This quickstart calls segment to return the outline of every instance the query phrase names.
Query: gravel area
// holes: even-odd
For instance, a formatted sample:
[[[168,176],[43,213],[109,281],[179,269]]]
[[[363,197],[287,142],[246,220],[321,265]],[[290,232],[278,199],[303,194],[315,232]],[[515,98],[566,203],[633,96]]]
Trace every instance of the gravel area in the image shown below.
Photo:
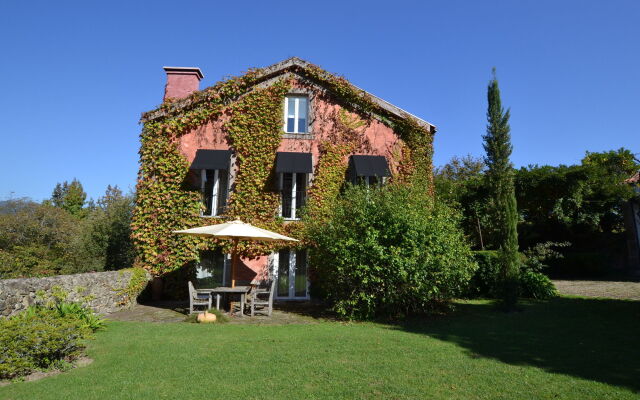
[[[626,281],[594,281],[574,280],[570,281],[566,280],[553,280],[555,286],[562,295],[569,295],[591,297],[619,299],[640,300],[640,282]]]

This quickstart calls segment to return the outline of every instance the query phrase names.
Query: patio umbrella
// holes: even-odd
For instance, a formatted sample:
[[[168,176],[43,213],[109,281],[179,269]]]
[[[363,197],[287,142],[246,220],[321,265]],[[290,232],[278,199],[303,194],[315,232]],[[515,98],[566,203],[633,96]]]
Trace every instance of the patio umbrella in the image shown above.
[[[297,242],[298,240],[267,230],[259,228],[239,220],[235,220],[230,222],[182,230],[174,231],[174,233],[184,234],[193,236],[204,237],[214,237],[220,239],[228,239],[233,241],[232,260],[232,269],[231,273],[232,283],[231,287],[235,287],[235,274],[237,259],[237,248],[239,240],[250,241],[290,241]]]

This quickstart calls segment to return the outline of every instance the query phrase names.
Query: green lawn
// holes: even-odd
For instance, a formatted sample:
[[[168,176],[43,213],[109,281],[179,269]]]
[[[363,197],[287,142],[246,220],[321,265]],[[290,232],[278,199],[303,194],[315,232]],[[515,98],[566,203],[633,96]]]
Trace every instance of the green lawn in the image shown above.
[[[487,302],[470,302],[459,305],[457,311],[450,316],[418,320],[400,325],[321,322],[317,324],[276,326],[171,324],[113,322],[91,343],[87,353],[96,360],[91,365],[35,382],[20,382],[0,389],[1,399],[229,399],[271,398],[276,399],[351,398],[508,399],[640,399],[640,302],[574,298],[561,298],[549,302],[528,304],[521,313],[507,314],[496,311]]]

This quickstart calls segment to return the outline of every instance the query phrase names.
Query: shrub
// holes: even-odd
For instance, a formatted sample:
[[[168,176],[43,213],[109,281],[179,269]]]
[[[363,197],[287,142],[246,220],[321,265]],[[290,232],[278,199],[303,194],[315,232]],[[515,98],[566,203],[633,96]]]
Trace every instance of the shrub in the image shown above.
[[[500,293],[499,290],[499,279],[501,271],[500,259],[500,255],[498,251],[487,250],[489,251],[474,251],[474,258],[478,265],[478,269],[476,271],[469,284],[467,295],[471,297],[498,297]]]
[[[73,302],[67,300],[69,293],[59,286],[53,286],[50,292],[42,292],[37,293],[37,299],[39,305],[31,306],[22,313],[29,314],[36,314],[49,311],[53,312],[61,318],[72,318],[78,320],[83,327],[95,331],[104,327],[104,319],[101,319],[90,307],[85,304]],[[84,297],[84,301],[88,301],[90,297]],[[78,288],[77,291],[84,290],[84,288]]]
[[[61,302],[56,305],[54,309],[58,314],[62,318],[70,317],[79,320],[82,326],[91,330],[94,331],[104,327],[104,319],[101,318],[89,308],[76,303],[68,302]]]
[[[0,355],[0,379],[10,379],[28,374],[35,370],[58,367],[78,356],[83,348],[83,339],[89,338],[91,333],[103,327],[105,322],[87,306],[79,303],[67,301],[68,293],[58,286],[54,286],[49,293],[38,293],[37,299],[40,304],[31,306],[22,312],[10,318],[0,320],[0,349],[5,349]]]
[[[520,295],[527,298],[544,299],[552,298],[557,296],[558,292],[550,278],[543,273],[524,269],[520,274]]]
[[[519,295],[526,298],[546,299],[557,296],[557,291],[549,278],[542,271],[549,267],[545,264],[550,260],[563,258],[554,248],[570,246],[568,243],[543,242],[531,247],[520,253],[521,265],[519,276],[520,283],[519,288]],[[500,296],[500,278],[501,274],[500,253],[496,251],[475,251],[474,257],[479,266],[471,281],[466,294],[470,297],[483,297],[496,298]]]
[[[328,220],[308,220],[306,237],[312,240],[310,259],[314,293],[320,293],[328,300],[339,315],[346,318],[369,319],[377,316],[396,317],[429,311],[460,294],[476,268],[471,251],[458,227],[459,215],[445,205],[434,205],[432,199],[407,187],[391,185],[381,188],[350,187],[331,205]]]
[[[91,330],[82,323],[80,319],[73,316],[67,316],[61,317],[54,309],[34,308],[10,318],[0,320],[0,346],[3,350],[0,354],[0,379],[9,379],[24,375],[39,369],[45,369],[58,365],[61,361],[73,359],[78,356],[83,348],[83,339],[89,336]]]

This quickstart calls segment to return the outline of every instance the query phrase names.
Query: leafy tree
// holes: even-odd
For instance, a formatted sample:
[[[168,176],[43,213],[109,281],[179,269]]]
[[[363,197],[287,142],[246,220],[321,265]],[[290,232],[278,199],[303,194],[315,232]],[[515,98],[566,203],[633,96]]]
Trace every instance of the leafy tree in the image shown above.
[[[132,265],[132,248],[130,240],[130,222],[133,205],[133,195],[123,195],[119,188],[109,186],[105,194],[94,207],[84,207],[80,213],[86,216],[80,219],[65,207],[75,202],[64,202],[77,196],[68,193],[80,193],[73,188],[79,185],[58,184],[50,201],[39,204],[28,199],[11,199],[0,202],[0,278],[41,276],[125,268]]]
[[[473,156],[469,154],[463,157],[453,156],[448,163],[441,167],[436,168],[434,175],[439,178],[454,182],[463,182],[477,177],[482,175],[486,168],[486,164],[482,158]]]
[[[545,242],[570,242],[570,246],[562,249],[564,260],[551,260],[552,273],[579,275],[604,274],[611,265],[622,265],[626,251],[624,236],[624,211],[628,200],[634,196],[633,188],[621,183],[640,168],[640,163],[631,151],[623,148],[604,152],[588,152],[579,164],[574,165],[544,166],[532,165],[515,170],[514,181],[519,216],[518,239],[520,248],[529,248]],[[487,171],[478,171],[468,156],[464,158],[455,157],[446,165],[435,170],[435,181],[438,198],[445,201],[462,212],[462,227],[477,249],[497,249],[499,245],[495,221],[491,218],[494,203],[484,176]]]
[[[572,243],[569,252],[598,252],[612,255],[624,253],[624,208],[627,202],[634,194],[632,188],[621,182],[640,167],[631,152],[626,149],[597,153],[587,153],[580,165],[540,166],[531,166],[518,170],[515,177],[519,208],[524,221],[519,227],[522,246],[527,247],[539,242],[550,241],[561,242],[568,241]]]
[[[509,121],[510,115],[510,110],[504,110],[501,103],[500,91],[494,69],[494,77],[489,83],[487,91],[488,103],[487,120],[488,118],[487,133],[483,136],[486,155],[485,161],[487,165],[486,179],[491,195],[494,200],[492,214],[497,229],[496,234],[496,241],[501,253],[502,271],[504,286],[503,301],[506,309],[513,309],[517,303],[519,267],[517,227],[518,217],[513,174],[513,167],[510,161],[512,150]]]
[[[133,195],[124,195],[118,187],[109,185],[106,190],[105,195],[98,200],[97,206],[92,214],[90,233],[91,244],[96,255],[104,259],[104,269],[113,270],[131,267],[133,260],[133,247],[130,239],[131,231],[130,226],[132,213],[134,205]]]
[[[5,278],[25,276],[50,275],[68,272],[76,272],[77,268],[74,264],[74,238],[79,236],[80,227],[76,219],[64,210],[47,204],[39,204],[26,199],[18,199],[5,204],[4,211],[0,216],[0,277]]]
[[[64,181],[64,183],[58,183],[54,189],[50,201],[53,206],[64,209],[71,214],[77,217],[83,217],[87,215],[83,207],[84,207],[87,195],[84,191],[82,185],[75,177],[71,183]]]
[[[484,173],[486,169],[486,165],[483,159],[468,155],[463,157],[454,156],[448,163],[434,171],[434,180],[438,199],[446,202],[453,207],[460,209],[462,213],[461,227],[473,243],[473,247],[482,250],[491,245],[495,227],[489,213],[490,198],[484,178]]]
[[[329,300],[340,315],[347,318],[368,319],[377,316],[400,316],[427,312],[445,304],[452,298],[461,294],[476,267],[472,259],[471,251],[458,226],[458,214],[442,203],[435,205],[429,196],[412,188],[392,185],[380,188],[349,187],[340,197],[332,202],[328,220],[311,219],[305,222],[306,237],[313,238],[310,254],[313,291]]]

